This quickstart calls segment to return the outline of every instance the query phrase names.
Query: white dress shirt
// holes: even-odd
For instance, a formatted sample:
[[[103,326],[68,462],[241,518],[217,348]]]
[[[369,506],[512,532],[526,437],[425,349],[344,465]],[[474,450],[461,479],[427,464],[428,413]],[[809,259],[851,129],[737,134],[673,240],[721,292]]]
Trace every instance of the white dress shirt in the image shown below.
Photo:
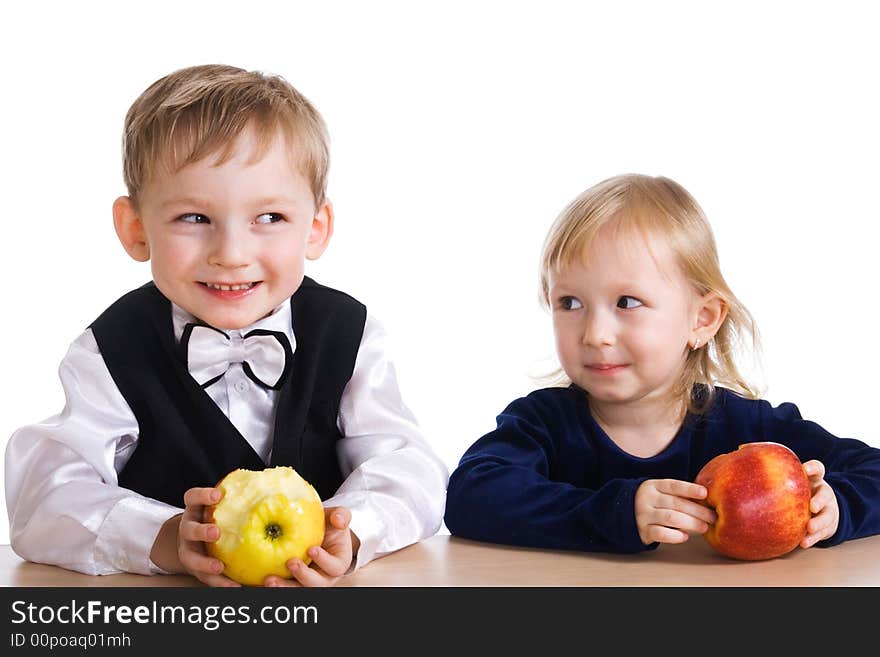
[[[139,434],[136,418],[114,383],[89,328],[74,341],[58,369],[67,401],[62,412],[38,424],[26,426],[15,432],[7,445],[5,467],[6,495],[12,547],[17,554],[30,561],[53,564],[88,574],[127,572],[149,574],[162,572],[148,557],[162,523],[183,510],[118,486],[117,476],[136,448]],[[368,315],[351,379],[343,391],[337,421],[342,437],[337,443],[337,452],[344,481],[333,497],[323,501],[325,507],[344,506],[352,510],[351,528],[361,542],[354,568],[434,534],[441,526],[449,470],[426,443],[410,410],[403,404],[392,363],[386,351],[386,334],[380,322]],[[266,463],[269,459],[278,391],[263,388],[246,376],[240,364],[234,364],[221,379],[205,390]],[[296,350],[289,302],[283,303],[267,317],[230,335],[261,328],[285,332]],[[186,323],[196,321],[189,313],[172,304],[173,326],[179,341]]]

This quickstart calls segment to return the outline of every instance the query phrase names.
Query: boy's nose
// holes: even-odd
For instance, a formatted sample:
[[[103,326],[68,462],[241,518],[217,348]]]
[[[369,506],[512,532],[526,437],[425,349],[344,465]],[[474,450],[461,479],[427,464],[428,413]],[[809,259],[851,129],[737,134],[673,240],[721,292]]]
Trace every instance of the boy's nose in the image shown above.
[[[209,254],[209,264],[227,268],[238,268],[248,265],[250,261],[250,252],[249,241],[246,231],[237,230],[229,227],[220,227],[216,232],[213,237]]]

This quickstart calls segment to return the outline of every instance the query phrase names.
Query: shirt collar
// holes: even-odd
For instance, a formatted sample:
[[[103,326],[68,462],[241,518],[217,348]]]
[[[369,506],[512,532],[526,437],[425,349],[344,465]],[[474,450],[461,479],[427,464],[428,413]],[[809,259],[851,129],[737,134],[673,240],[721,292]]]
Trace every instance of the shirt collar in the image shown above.
[[[255,329],[262,329],[283,332],[290,340],[291,349],[295,351],[296,344],[291,321],[291,307],[289,299],[286,299],[267,316],[243,328],[229,330],[217,329],[229,336],[243,336]],[[179,344],[185,327],[187,323],[205,324],[190,313],[172,302],[172,317],[175,339]]]

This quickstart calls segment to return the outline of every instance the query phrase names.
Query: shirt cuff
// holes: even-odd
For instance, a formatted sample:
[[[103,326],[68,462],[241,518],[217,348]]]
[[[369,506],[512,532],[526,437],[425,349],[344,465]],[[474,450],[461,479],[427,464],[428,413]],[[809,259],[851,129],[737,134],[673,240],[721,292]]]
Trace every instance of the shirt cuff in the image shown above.
[[[95,545],[97,563],[106,563],[121,571],[147,575],[158,574],[170,574],[151,562],[150,554],[154,542],[162,526],[168,519],[181,512],[182,509],[138,496],[122,498],[110,511],[101,525]]]
[[[377,551],[385,532],[382,520],[369,505],[364,494],[360,493],[345,493],[328,499],[323,502],[324,508],[339,507],[347,507],[351,513],[350,529],[357,537],[360,543],[357,554],[347,574],[355,571],[364,566],[378,556]]]

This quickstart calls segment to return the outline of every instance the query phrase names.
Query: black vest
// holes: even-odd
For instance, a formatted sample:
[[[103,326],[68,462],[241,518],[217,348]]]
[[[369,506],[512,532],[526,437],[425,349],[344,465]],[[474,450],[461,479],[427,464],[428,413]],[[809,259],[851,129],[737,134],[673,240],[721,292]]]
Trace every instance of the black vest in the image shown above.
[[[237,468],[260,470],[268,467],[210,397],[189,374],[182,352],[174,336],[170,301],[151,283],[121,297],[90,325],[110,375],[136,417],[140,431],[136,448],[119,475],[119,485],[182,508],[184,491],[195,486],[214,486],[224,475]],[[336,423],[341,395],[352,374],[366,319],[366,307],[351,297],[306,278],[291,299],[293,328],[296,344],[291,367],[278,396],[270,466],[290,465],[314,486],[323,500],[332,496],[342,482],[335,443],[341,436]]]

